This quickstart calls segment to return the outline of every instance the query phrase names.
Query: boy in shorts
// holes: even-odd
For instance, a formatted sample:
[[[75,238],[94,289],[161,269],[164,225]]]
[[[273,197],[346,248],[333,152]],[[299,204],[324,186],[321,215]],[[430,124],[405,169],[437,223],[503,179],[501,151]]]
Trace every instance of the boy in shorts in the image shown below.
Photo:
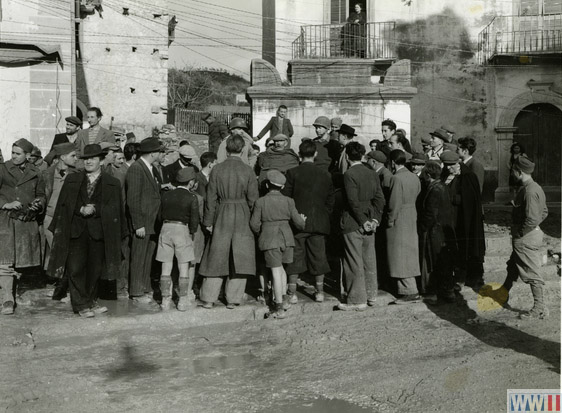
[[[170,307],[173,287],[171,275],[174,255],[178,261],[179,274],[178,290],[179,300],[176,307],[180,311],[186,311],[188,306],[187,296],[189,288],[189,263],[195,259],[193,243],[193,236],[196,232],[199,224],[199,207],[197,197],[191,192],[195,184],[196,173],[194,167],[186,167],[178,171],[176,175],[176,189],[162,193],[161,216],[163,224],[159,239],[156,260],[163,263],[160,282],[160,288],[162,292],[162,302],[161,307],[164,311]]]
[[[266,266],[271,269],[273,281],[273,290],[275,302],[275,309],[270,315],[274,318],[285,318],[283,301],[287,288],[287,277],[283,265],[293,261],[293,248],[295,244],[289,221],[300,230],[304,230],[306,217],[298,212],[295,206],[294,200],[281,194],[281,190],[286,182],[286,178],[280,171],[271,169],[267,172],[265,185],[269,192],[265,196],[260,198],[256,201],[250,222],[250,226],[254,232],[259,233],[258,247],[264,254]]]

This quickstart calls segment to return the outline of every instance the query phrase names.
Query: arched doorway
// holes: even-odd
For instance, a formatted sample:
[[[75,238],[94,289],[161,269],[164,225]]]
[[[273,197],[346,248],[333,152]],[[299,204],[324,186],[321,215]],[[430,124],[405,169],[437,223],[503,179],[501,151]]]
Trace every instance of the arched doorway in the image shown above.
[[[561,172],[560,168],[561,162],[562,130],[562,111],[552,104],[544,103],[539,103],[526,106],[516,117],[513,126],[517,128],[513,135],[513,141],[522,144],[528,156],[536,165],[533,176],[536,181],[543,186],[555,186],[560,187],[561,183]]]

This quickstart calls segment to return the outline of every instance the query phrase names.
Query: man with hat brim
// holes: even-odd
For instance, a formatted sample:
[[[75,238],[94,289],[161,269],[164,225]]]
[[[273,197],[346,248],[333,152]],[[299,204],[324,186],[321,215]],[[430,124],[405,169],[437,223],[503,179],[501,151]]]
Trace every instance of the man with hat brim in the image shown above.
[[[198,173],[199,169],[199,159],[195,150],[194,147],[189,144],[185,144],[178,149],[179,158],[174,162],[164,167],[164,174],[166,177],[167,182],[170,182],[175,185],[175,178],[178,171],[184,168],[190,167],[194,168]]]
[[[433,132],[430,132],[430,150],[427,155],[428,155],[429,160],[435,160],[440,161],[440,156],[443,152],[445,150],[443,145],[447,140],[447,135],[445,131],[441,129],[438,129]]]
[[[320,116],[315,119],[313,126],[317,137],[313,140],[316,145],[317,153],[315,160],[315,165],[327,171],[337,170],[337,162],[340,155],[340,150],[341,146],[337,140],[330,140],[330,134],[331,124],[330,119],[325,116]]]
[[[259,162],[256,163],[255,169],[259,176],[259,181],[260,187],[266,180],[266,173],[270,170],[275,170],[284,173],[293,168],[299,166],[299,158],[295,152],[290,148],[288,147],[289,141],[287,135],[279,134],[272,138],[273,146],[267,148],[263,155],[258,157]]]
[[[352,142],[357,135],[355,132],[355,129],[346,124],[342,124],[338,131],[338,141],[340,144],[340,149],[341,153],[336,166],[339,173],[345,173],[349,167],[349,163],[346,156],[345,152],[345,148],[348,143]]]
[[[280,105],[277,110],[277,114],[270,119],[270,120],[257,136],[256,140],[262,139],[265,135],[265,134],[269,132],[271,137],[281,134],[287,136],[288,143],[287,147],[290,148],[291,146],[291,142],[290,138],[293,136],[294,132],[291,122],[287,117],[288,108],[284,105]]]
[[[513,176],[522,184],[513,203],[511,235],[512,235],[512,254],[507,263],[507,277],[500,289],[488,293],[502,305],[506,304],[509,298],[509,292],[518,278],[530,286],[534,302],[532,309],[521,314],[520,317],[524,319],[543,319],[549,317],[549,312],[545,302],[544,291],[545,284],[540,272],[542,261],[543,233],[539,226],[548,216],[545,193],[538,183],[533,180],[532,174],[536,165],[526,157],[521,156],[515,160],[513,167]]]
[[[484,284],[483,277],[483,265],[485,253],[485,240],[483,222],[483,211],[479,184],[476,175],[470,171],[466,165],[461,162],[458,153],[450,151],[444,151],[441,155],[440,159],[444,166],[441,178],[448,188],[453,210],[453,219],[459,250],[455,273],[456,290],[460,290],[464,284],[473,288],[479,289]]]
[[[282,193],[294,200],[297,210],[307,216],[306,225],[304,229],[295,233],[294,261],[286,267],[286,271],[289,277],[288,282],[289,303],[294,304],[298,301],[296,293],[299,275],[307,272],[315,278],[315,293],[314,298],[316,302],[324,302],[324,277],[330,270],[326,250],[326,237],[331,233],[331,214],[334,208],[334,190],[330,174],[314,165],[314,159],[316,155],[316,144],[310,140],[304,140],[299,147],[299,155],[301,159],[301,164],[295,168],[288,170],[286,176],[287,180]]]
[[[130,260],[129,293],[130,298],[138,302],[145,303],[151,302],[150,292],[152,291],[150,275],[156,244],[159,224],[158,215],[161,205],[160,186],[153,171],[153,163],[157,161],[160,155],[161,145],[157,138],[147,138],[141,141],[138,149],[139,157],[127,170],[125,181],[127,205],[127,211],[132,236]]]
[[[23,268],[41,265],[40,235],[39,230],[38,218],[45,205],[45,194],[44,183],[40,177],[40,170],[28,161],[28,157],[33,149],[33,145],[23,137],[12,144],[12,159],[0,165],[0,231],[2,242],[0,250],[0,300],[3,306],[0,310],[1,314],[13,314],[15,300],[12,292],[15,278],[20,276],[13,268]]]
[[[54,234],[48,229],[54,217],[55,210],[63,184],[69,175],[77,171],[76,166],[77,161],[76,148],[73,143],[68,142],[55,145],[50,153],[53,157],[55,161],[51,166],[40,174],[45,185],[46,205],[45,214],[43,222],[46,242],[44,260],[44,270],[48,269]],[[53,300],[61,300],[67,296],[68,288],[68,278],[64,275],[56,284],[52,297]]]
[[[33,146],[33,149],[29,157],[29,162],[36,166],[40,171],[44,171],[48,168],[48,164],[46,163],[42,157],[42,153],[40,149],[36,146]]]
[[[230,135],[220,143],[217,153],[217,162],[220,163],[227,159],[228,153],[226,149],[228,139],[232,136],[241,136],[245,143],[244,147],[242,150],[240,158],[247,166],[253,167],[256,162],[255,156],[252,150],[252,146],[254,142],[252,138],[248,133],[248,127],[245,120],[241,118],[233,118],[230,123],[229,126]]]
[[[345,202],[341,220],[341,226],[345,247],[343,270],[345,277],[347,296],[347,303],[338,303],[338,309],[344,311],[362,311],[366,309],[367,305],[374,306],[378,291],[374,233],[381,221],[385,202],[379,180],[375,172],[361,162],[365,152],[365,147],[357,142],[351,142],[346,145],[345,150],[350,166],[343,176],[344,180]]]
[[[251,208],[258,197],[258,186],[253,169],[242,161],[241,156],[246,141],[239,135],[233,135],[227,142],[226,149],[229,155],[225,161],[216,165],[211,172],[207,189],[207,197],[203,224],[211,234],[202,258],[199,272],[204,277],[200,296],[205,308],[211,308],[218,298],[223,281],[226,281],[225,291],[229,310],[242,303],[248,275],[255,275],[256,269],[254,236],[249,224]]]
[[[220,143],[229,135],[227,127],[225,123],[221,121],[216,119],[211,113],[206,112],[201,115],[201,119],[208,125],[208,135],[209,139],[208,144],[208,150],[212,152],[217,153],[219,148]]]
[[[421,172],[427,161],[428,160],[426,155],[424,154],[418,153],[414,153],[411,158],[409,162],[411,172],[415,173],[419,178],[421,173]]]
[[[119,181],[102,171],[104,152],[98,144],[85,145],[81,158],[84,160],[84,170],[68,175],[64,181],[49,229],[54,235],[50,261],[48,267],[48,274],[54,277],[61,278],[67,274],[73,311],[82,317],[89,318],[108,311],[106,307],[102,307],[97,304],[98,283],[102,280],[114,280],[119,277],[121,261],[121,241],[126,229],[121,193],[121,187]]]
[[[189,273],[190,264],[195,258],[194,253],[193,238],[199,226],[199,208],[197,196],[191,192],[195,184],[196,172],[193,166],[179,169],[174,179],[177,185],[176,189],[162,193],[162,200],[161,217],[163,223],[159,238],[156,260],[162,263],[160,282],[160,288],[162,295],[162,301],[161,308],[166,311],[171,305],[173,285],[171,275],[174,259],[176,258],[179,270],[178,290],[179,300],[176,308],[180,311],[186,311],[188,307],[188,294],[190,286]]]
[[[446,132],[446,142],[455,144],[457,143],[454,137],[455,132],[454,131],[450,126],[444,125],[440,127],[440,129]]]
[[[258,235],[258,247],[264,254],[266,267],[271,269],[272,275],[272,282],[275,304],[270,314],[274,318],[285,318],[283,302],[287,308],[288,297],[285,295],[287,291],[287,275],[283,266],[293,262],[293,251],[295,243],[290,223],[300,230],[304,230],[306,217],[297,211],[294,200],[280,193],[286,182],[286,178],[281,172],[271,168],[266,175],[266,186],[269,192],[255,202],[250,222],[251,229]]]
[[[111,144],[115,144],[115,137],[113,132],[100,126],[100,122],[102,118],[102,113],[100,109],[96,107],[90,107],[87,112],[87,119],[90,126],[85,130],[81,130],[77,132],[76,144],[79,156],[82,154],[86,145],[90,144],[106,142]]]
[[[420,179],[405,167],[406,160],[405,153],[400,150],[396,149],[391,152],[389,157],[394,174],[391,180],[390,195],[388,206],[388,219],[386,231],[387,243],[387,252],[390,275],[396,282],[398,298],[395,300],[395,304],[407,304],[416,302],[420,300],[416,281],[416,277],[420,275],[419,250],[417,231],[417,220],[416,201],[421,191],[421,184]]]
[[[69,142],[74,144],[77,138],[77,134],[80,129],[82,125],[82,121],[78,117],[74,116],[70,116],[65,118],[66,123],[65,127],[66,129],[65,133],[56,134],[52,143],[51,150],[53,150],[54,146],[63,143],[67,143]]]

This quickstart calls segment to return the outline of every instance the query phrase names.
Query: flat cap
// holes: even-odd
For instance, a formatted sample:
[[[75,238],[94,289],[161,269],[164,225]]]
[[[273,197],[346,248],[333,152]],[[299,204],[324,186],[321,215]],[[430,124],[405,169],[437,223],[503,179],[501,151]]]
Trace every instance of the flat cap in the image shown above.
[[[377,161],[382,163],[386,163],[387,159],[386,155],[381,151],[377,150],[373,150],[375,151],[370,151],[367,155],[366,154],[367,158],[373,159]]]
[[[460,156],[455,152],[449,150],[445,150],[440,156],[440,159],[443,164],[450,165],[458,163],[460,159]]]
[[[448,125],[445,125],[441,126],[441,129],[444,130],[449,133],[453,134],[455,133],[453,129],[449,126]]]
[[[272,169],[267,171],[266,176],[267,180],[271,183],[278,186],[282,186],[286,184],[286,179],[284,175],[276,169]]]
[[[525,156],[520,156],[514,161],[514,166],[518,167],[521,171],[527,174],[532,174],[534,170],[535,166],[535,165],[530,159]]]
[[[65,118],[65,121],[75,125],[78,126],[82,126],[82,122],[78,117],[74,116],[70,116]]]
[[[182,183],[187,183],[192,180],[196,178],[196,173],[194,168],[192,167],[187,167],[179,170],[176,174],[176,182],[181,184]]]
[[[73,143],[67,142],[68,143],[64,143],[58,144],[53,147],[53,151],[57,157],[58,156],[65,155],[71,153],[72,151],[76,151],[76,147]]]
[[[286,135],[282,134],[278,134],[272,138],[272,141],[288,141],[288,137]]]
[[[446,150],[456,152],[458,148],[458,146],[454,144],[446,142],[444,142],[443,146],[445,151]]]
[[[417,153],[414,153],[410,161],[411,164],[416,165],[425,165],[428,160],[428,158],[426,154],[415,152]]]
[[[182,156],[186,157],[187,158],[192,158],[197,156],[195,149],[190,145],[183,145],[183,146],[179,148],[178,153]]]
[[[18,147],[22,149],[25,153],[30,153],[33,151],[34,145],[30,142],[24,138],[22,138],[15,141],[13,145]]]
[[[422,144],[429,145],[431,140],[431,138],[424,136],[420,138],[422,139],[421,140]]]
[[[331,123],[330,119],[325,116],[320,116],[316,118],[313,124],[313,126],[321,126],[327,129],[330,129],[331,125]]]
[[[430,132],[430,135],[442,139],[443,141],[447,141],[449,139],[446,131],[442,129],[437,129],[433,132]]]

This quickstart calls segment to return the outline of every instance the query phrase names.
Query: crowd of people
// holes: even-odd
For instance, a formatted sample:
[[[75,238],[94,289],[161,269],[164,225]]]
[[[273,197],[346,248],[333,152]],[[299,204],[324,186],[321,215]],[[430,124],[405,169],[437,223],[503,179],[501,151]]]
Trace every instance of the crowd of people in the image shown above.
[[[485,244],[482,201],[484,167],[474,156],[478,143],[471,137],[455,139],[453,128],[444,125],[422,139],[421,151],[414,151],[405,131],[388,118],[381,123],[382,140],[371,140],[369,150],[357,140],[356,130],[338,118],[317,117],[312,126],[315,138],[301,138],[297,154],[291,147],[293,128],[284,105],[255,138],[250,135],[245,120],[234,117],[227,126],[207,113],[202,118],[209,126],[209,150],[199,156],[188,140],[171,149],[154,136],[135,143],[135,135],[116,140],[114,133],[100,126],[101,110],[94,107],[87,110],[88,129],[80,130],[81,120],[72,116],[67,118],[66,133],[57,135],[46,159],[26,138],[13,142],[11,159],[0,165],[0,230],[4,247],[0,255],[0,283],[3,314],[12,314],[16,306],[14,282],[23,267],[43,266],[48,276],[58,279],[51,299],[62,300],[69,294],[73,311],[86,319],[109,310],[98,302],[102,280],[115,280],[115,299],[130,299],[142,304],[157,302],[163,310],[185,311],[195,305],[209,310],[221,299],[229,310],[244,303],[248,276],[259,276],[259,300],[270,306],[270,318],[285,318],[291,305],[297,303],[298,278],[306,273],[314,278],[315,302],[324,302],[324,276],[336,273],[342,292],[337,308],[343,311],[362,311],[375,304],[379,287],[396,295],[395,304],[452,302],[465,285],[506,303],[511,286],[518,277],[530,285],[536,303],[524,316],[544,319],[548,314],[543,295],[544,282],[539,273],[542,232],[539,226],[548,214],[543,190],[531,177],[535,165],[525,156],[514,157],[511,167],[513,182],[520,186],[513,202],[513,252],[507,266],[509,274],[501,290],[483,290]],[[269,132],[264,152],[255,144]],[[165,165],[172,152],[178,159]]]

